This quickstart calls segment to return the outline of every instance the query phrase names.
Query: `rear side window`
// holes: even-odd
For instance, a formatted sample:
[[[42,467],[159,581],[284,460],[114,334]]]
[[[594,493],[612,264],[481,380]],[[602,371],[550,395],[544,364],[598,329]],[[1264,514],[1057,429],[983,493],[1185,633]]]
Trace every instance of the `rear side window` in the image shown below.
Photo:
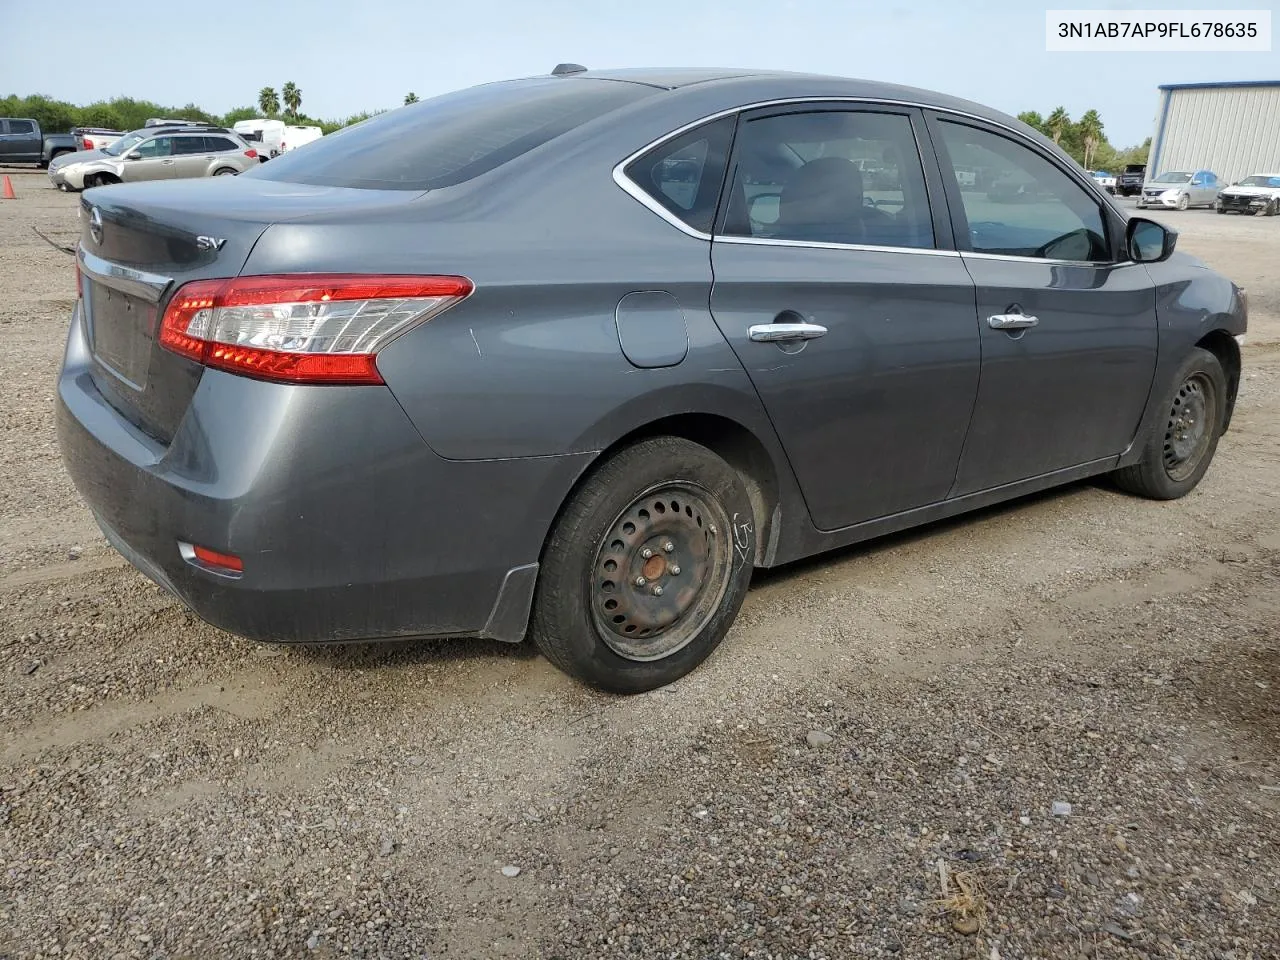
[[[630,163],[625,170],[627,178],[667,211],[694,229],[709,234],[713,225],[736,120],[732,115],[703,125],[661,144]]]
[[[655,88],[629,83],[587,79],[539,78],[478,86],[391,111],[329,135],[300,151],[286,153],[246,175],[265,179],[318,185],[381,189],[428,190],[460,184],[488,172],[585,123],[658,92]]]
[[[209,145],[207,148],[210,152],[235,150],[237,146],[234,142],[224,137],[210,137],[206,139]]]
[[[9,133],[13,135],[21,135],[34,133],[34,125],[32,121],[22,120],[11,120],[8,122],[9,128]]]
[[[178,155],[189,155],[202,153],[206,151],[206,138],[194,136],[183,136],[174,139],[174,153]]]

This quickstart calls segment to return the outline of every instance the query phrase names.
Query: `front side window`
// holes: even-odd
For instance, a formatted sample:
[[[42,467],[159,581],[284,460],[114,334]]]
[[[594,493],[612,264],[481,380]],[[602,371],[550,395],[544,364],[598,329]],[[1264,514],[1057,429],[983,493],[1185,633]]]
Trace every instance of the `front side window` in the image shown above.
[[[9,120],[9,133],[12,135],[28,135],[35,133],[34,122],[26,120]]]
[[[939,122],[946,157],[944,165],[973,167],[980,170],[984,189],[964,189],[959,175],[955,175],[968,228],[970,248],[975,252],[1035,258],[1090,262],[1110,259],[1101,206],[1095,197],[1042,155],[1006,137],[982,129],[950,121]]]
[[[173,137],[157,137],[143,142],[137,145],[132,152],[140,154],[142,158],[150,159],[170,156],[172,152]]]
[[[704,233],[711,232],[724,176],[735,120],[731,115],[703,125],[659,145],[630,163],[625,170],[626,176],[650,197],[673,215],[694,229]]]
[[[934,247],[934,235],[923,170],[910,119],[904,114],[849,110],[820,110],[760,117],[744,122],[739,130],[734,162],[735,170],[722,233],[726,235],[804,242],[923,248]]]

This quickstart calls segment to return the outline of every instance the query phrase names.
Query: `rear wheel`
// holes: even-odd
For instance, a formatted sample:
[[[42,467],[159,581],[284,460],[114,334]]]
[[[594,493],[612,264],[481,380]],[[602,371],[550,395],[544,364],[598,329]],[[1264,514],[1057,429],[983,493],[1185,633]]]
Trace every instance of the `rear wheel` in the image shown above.
[[[680,438],[660,436],[623,449],[598,468],[570,498],[545,547],[531,623],[533,639],[543,654],[561,670],[593,686],[613,693],[638,693],[664,686],[689,673],[713,651],[728,631],[745,597],[755,560],[754,517],[744,484],[735,470],[707,448]]]
[[[1166,415],[1157,423],[1144,443],[1142,458],[1137,464],[1114,471],[1113,477],[1118,486],[1129,492],[1154,499],[1177,499],[1196,487],[1212,461],[1225,419],[1227,387],[1225,374],[1218,359],[1209,351],[1196,347],[1178,369],[1173,388],[1165,400]]]
[[[225,167],[224,168],[220,168],[214,171],[214,176],[219,176],[234,175],[238,172],[234,169]]]

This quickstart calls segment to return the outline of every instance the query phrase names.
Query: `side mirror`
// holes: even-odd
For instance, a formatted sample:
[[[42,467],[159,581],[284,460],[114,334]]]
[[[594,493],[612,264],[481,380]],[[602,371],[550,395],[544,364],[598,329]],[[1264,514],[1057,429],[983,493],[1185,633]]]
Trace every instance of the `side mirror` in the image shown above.
[[[142,153],[135,151],[126,154],[126,159],[131,160],[138,160],[142,159]]]
[[[1153,263],[1168,259],[1174,251],[1178,234],[1155,221],[1139,218],[1131,218],[1126,225],[1126,248],[1132,260],[1141,263]]]

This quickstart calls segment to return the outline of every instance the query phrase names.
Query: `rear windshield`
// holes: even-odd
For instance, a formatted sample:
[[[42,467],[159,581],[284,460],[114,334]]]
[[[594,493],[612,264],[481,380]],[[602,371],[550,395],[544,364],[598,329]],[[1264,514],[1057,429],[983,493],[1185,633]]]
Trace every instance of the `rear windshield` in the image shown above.
[[[241,176],[314,185],[382,189],[427,190],[451,186],[475,178],[591,120],[657,92],[654,88],[631,83],[589,79],[542,78],[489,84],[458,91],[389,112],[335,132],[309,145],[305,151],[290,152]]]

